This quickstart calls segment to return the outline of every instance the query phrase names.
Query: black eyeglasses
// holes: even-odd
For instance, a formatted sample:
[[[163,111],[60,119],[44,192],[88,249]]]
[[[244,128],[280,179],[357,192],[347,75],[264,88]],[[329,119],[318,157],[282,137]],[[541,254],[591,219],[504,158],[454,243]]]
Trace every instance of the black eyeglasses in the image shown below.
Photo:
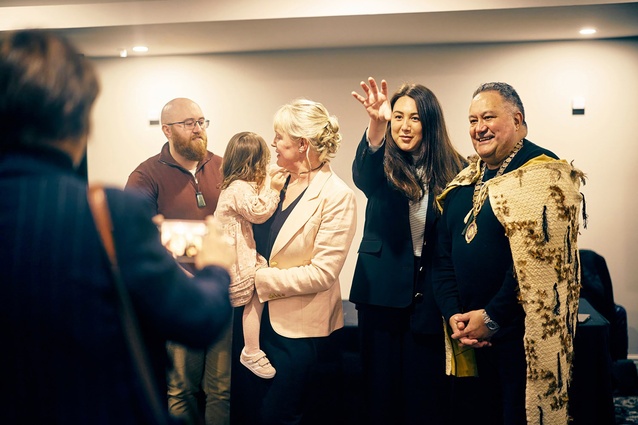
[[[169,126],[173,125],[178,124],[182,125],[184,129],[189,130],[193,130],[196,124],[197,124],[201,127],[199,128],[205,129],[209,126],[210,120],[203,120],[205,119],[198,120],[191,119],[179,122],[168,123],[164,124]]]

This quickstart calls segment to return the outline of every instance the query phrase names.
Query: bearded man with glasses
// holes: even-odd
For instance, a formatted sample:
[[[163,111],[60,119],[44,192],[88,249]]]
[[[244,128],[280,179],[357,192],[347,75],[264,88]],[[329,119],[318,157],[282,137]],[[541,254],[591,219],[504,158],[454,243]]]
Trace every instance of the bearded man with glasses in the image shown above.
[[[167,140],[160,153],[141,163],[129,176],[125,189],[140,192],[152,206],[152,211],[166,219],[191,220],[201,220],[214,213],[220,192],[219,185],[222,181],[221,168],[222,158],[207,150],[207,128],[210,121],[205,119],[200,107],[192,100],[185,98],[177,98],[168,102],[163,108],[161,114],[162,130]],[[207,424],[223,425],[229,423],[230,395],[230,362],[231,336],[230,325],[219,341],[207,350],[195,350],[169,342],[168,351],[173,362],[168,381],[168,401],[171,414],[188,424],[197,423],[202,415],[198,410],[199,393],[203,390],[206,405],[205,418]],[[190,264],[183,264],[186,269]],[[184,309],[191,308],[185,304]]]

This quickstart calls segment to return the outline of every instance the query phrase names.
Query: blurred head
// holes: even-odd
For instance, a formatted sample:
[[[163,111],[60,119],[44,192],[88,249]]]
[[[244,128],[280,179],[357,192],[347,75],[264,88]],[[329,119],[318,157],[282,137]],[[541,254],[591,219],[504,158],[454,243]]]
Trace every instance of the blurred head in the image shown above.
[[[22,145],[47,145],[63,149],[70,154],[76,163],[80,160],[85,148],[90,128],[90,116],[92,107],[99,91],[99,85],[94,68],[67,40],[52,33],[40,30],[26,30],[9,33],[0,43],[0,126],[3,132],[2,144],[0,150],[6,150]]]
[[[207,123],[202,112],[200,107],[192,100],[185,98],[177,98],[168,102],[163,108],[161,114],[162,129],[169,143],[169,146],[172,154],[177,154],[187,160],[199,162],[205,158],[207,151],[207,135],[206,131]]]
[[[527,125],[525,121],[523,104],[515,90],[509,84],[496,82],[481,85],[474,93],[469,112],[470,134],[474,148],[477,153],[490,169],[498,168],[508,156],[518,142],[527,135]]]
[[[264,139],[256,133],[248,132],[242,132],[234,135],[229,141],[224,154],[222,162],[222,168],[223,180],[221,188],[225,190],[234,180],[242,180],[250,182],[256,182],[258,186],[261,186],[265,179],[270,158],[270,153],[267,145]]]
[[[328,161],[335,156],[341,142],[337,117],[330,115],[325,107],[320,103],[305,99],[298,99],[281,107],[276,113],[274,119],[275,138],[273,144],[277,154],[277,165],[293,171],[306,171]]]

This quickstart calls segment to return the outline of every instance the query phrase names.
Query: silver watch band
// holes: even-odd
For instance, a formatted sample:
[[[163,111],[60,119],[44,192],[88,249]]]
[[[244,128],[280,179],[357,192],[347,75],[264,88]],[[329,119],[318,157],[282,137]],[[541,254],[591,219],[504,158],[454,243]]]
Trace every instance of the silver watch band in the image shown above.
[[[499,331],[500,327],[498,323],[492,320],[485,310],[483,310],[483,314],[482,314],[484,322],[489,330],[494,332]]]

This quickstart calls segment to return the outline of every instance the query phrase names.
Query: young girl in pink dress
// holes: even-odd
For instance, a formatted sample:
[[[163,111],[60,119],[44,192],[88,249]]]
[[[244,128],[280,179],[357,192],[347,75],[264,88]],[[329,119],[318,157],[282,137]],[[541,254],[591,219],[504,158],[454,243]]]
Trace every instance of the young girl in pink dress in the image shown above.
[[[243,132],[233,136],[228,143],[222,162],[222,172],[223,176],[222,189],[214,215],[222,225],[225,233],[234,242],[237,253],[237,260],[231,269],[230,301],[234,307],[245,306],[243,315],[244,345],[240,359],[241,363],[261,378],[273,378],[276,371],[259,345],[260,322],[263,306],[255,294],[254,281],[255,272],[258,268],[267,266],[267,261],[256,250],[252,224],[262,223],[269,219],[275,211],[280,201],[280,192],[287,176],[282,172],[276,172],[271,176],[267,176],[267,169],[270,159],[270,152],[263,138],[255,133]]]

